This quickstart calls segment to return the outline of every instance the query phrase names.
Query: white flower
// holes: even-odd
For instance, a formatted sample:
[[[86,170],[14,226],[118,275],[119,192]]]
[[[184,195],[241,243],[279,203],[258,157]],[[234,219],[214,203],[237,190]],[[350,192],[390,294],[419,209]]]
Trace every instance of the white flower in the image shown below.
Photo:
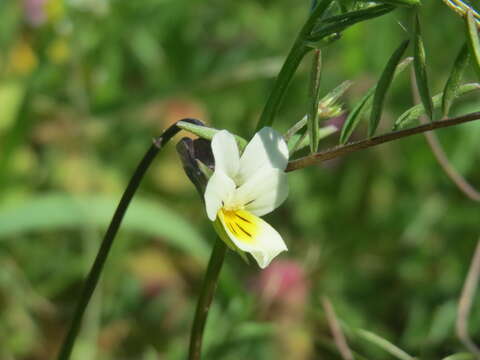
[[[251,254],[262,269],[268,266],[272,259],[287,248],[279,233],[259,217],[271,212],[284,202],[288,194],[288,185],[285,172],[288,160],[288,147],[282,136],[271,128],[266,127],[259,131],[248,144],[241,157],[237,144],[233,135],[225,130],[220,131],[214,135],[211,144],[215,162],[215,170],[208,182],[204,195],[207,215],[214,224],[216,231],[229,246]]]

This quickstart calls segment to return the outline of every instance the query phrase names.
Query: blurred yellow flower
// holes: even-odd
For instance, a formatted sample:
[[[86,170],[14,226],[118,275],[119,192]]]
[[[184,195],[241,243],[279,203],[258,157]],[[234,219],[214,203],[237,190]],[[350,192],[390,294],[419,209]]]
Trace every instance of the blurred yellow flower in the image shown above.
[[[36,68],[38,64],[38,60],[36,55],[34,51],[28,42],[24,40],[19,41],[13,48],[10,53],[9,60],[7,67],[8,72],[10,72],[16,75],[27,75],[31,73]]]

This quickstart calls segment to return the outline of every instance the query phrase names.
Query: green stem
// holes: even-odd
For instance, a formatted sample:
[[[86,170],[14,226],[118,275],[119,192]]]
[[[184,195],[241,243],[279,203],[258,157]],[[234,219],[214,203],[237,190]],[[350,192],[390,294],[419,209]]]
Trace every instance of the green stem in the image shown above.
[[[208,314],[216,289],[221,268],[223,264],[227,248],[225,243],[219,238],[217,238],[210,258],[201,291],[197,304],[195,315],[191,332],[188,360],[199,360],[201,357],[201,351],[203,335],[204,330]]]
[[[303,58],[312,48],[307,45],[306,39],[310,34],[314,27],[317,21],[323,14],[330,4],[332,0],[323,0],[318,3],[301,30],[284,63],[277,77],[274,85],[261,114],[256,130],[257,131],[266,126],[271,126],[281,104],[287,89],[292,79],[294,74]]]
[[[257,131],[266,126],[271,126],[277,113],[288,87],[294,74],[303,58],[310,48],[304,45],[302,41],[297,40],[291,49],[278,75],[275,83],[265,105],[255,131]]]
[[[76,339],[79,332],[83,316],[98,282],[105,263],[116,235],[129,205],[145,174],[155,157],[168,141],[181,130],[175,123],[170,127],[160,136],[154,139],[153,143],[146,153],[136,169],[119,203],[104,237],[100,248],[98,252],[93,265],[87,277],[75,310],[74,316],[57,358],[59,360],[67,360],[70,356]],[[181,120],[197,124],[202,124],[198,120],[192,119],[185,119]]]

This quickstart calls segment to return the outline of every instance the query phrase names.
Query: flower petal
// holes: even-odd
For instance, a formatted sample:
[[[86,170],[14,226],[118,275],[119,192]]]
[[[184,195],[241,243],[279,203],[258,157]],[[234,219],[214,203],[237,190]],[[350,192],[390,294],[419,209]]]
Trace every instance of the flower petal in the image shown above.
[[[239,167],[239,159],[240,157],[238,147],[235,139],[232,134],[225,130],[221,130],[214,135],[211,142],[212,151],[214,156],[215,162],[215,169],[219,169],[232,179],[234,179],[237,175]]]
[[[246,210],[258,216],[262,216],[271,212],[283,203],[286,199],[288,195],[288,187],[287,176],[282,170],[272,168],[265,166],[259,170],[235,191],[232,201],[233,205],[238,207],[242,207]]]
[[[262,269],[268,266],[274,257],[283,251],[288,250],[286,245],[278,232],[266,222],[260,218],[244,210],[230,211],[225,211],[222,209],[218,214],[221,223],[230,239],[240,250],[251,253],[259,265]]]
[[[253,175],[257,171],[266,165],[272,168],[276,168],[282,170],[286,168],[289,156],[287,144],[281,135],[273,129],[269,127],[265,127],[255,134],[255,135],[246,147],[240,159],[240,165],[239,174],[242,179],[247,179]]]
[[[213,221],[217,218],[217,214],[223,203],[229,201],[233,196],[236,186],[232,179],[227,176],[222,170],[215,170],[214,174],[210,178],[207,184],[204,196],[207,215],[210,220]]]

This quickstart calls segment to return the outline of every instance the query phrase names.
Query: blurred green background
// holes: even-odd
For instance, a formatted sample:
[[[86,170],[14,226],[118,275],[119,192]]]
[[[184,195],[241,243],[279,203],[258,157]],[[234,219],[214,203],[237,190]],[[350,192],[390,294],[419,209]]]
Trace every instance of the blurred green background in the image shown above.
[[[0,359],[52,359],[57,352],[68,325],[85,275],[93,260],[110,217],[136,165],[154,137],[174,121],[186,116],[200,118],[210,125],[250,137],[274,79],[309,10],[309,1],[265,0],[224,1],[176,0],[123,1],[119,0],[5,0],[0,2]],[[207,328],[204,350],[206,359],[339,359],[321,305],[321,296],[328,296],[346,329],[360,327],[377,334],[420,359],[438,359],[464,349],[455,336],[454,325],[458,298],[480,230],[478,205],[465,198],[440,170],[422,136],[416,136],[290,174],[290,198],[268,219],[279,229],[290,249],[263,272],[229,252]],[[127,215],[86,318],[72,359],[185,359],[194,308],[214,234],[196,192],[184,174],[173,145],[160,155],[147,175]],[[408,35],[412,10],[398,9],[386,16],[354,26],[324,51],[322,90],[323,95],[347,78],[355,83],[342,99],[347,112],[377,79],[392,52]],[[421,14],[432,92],[441,92],[456,54],[464,40],[462,20],[439,0],[423,2]],[[437,132],[454,165],[474,184],[480,184],[479,122]],[[307,112],[309,55],[292,83],[274,127],[283,132]],[[379,131],[388,132],[394,119],[412,105],[407,71],[394,82]],[[392,359],[391,355],[346,331],[351,348],[367,359]],[[458,100],[452,112],[459,114],[479,110],[478,94]],[[480,299],[476,300],[470,324],[475,339],[480,342]],[[322,149],[336,144],[336,135],[321,142]],[[366,128],[361,126],[353,138],[364,138]],[[470,70],[465,78],[476,80]]]

